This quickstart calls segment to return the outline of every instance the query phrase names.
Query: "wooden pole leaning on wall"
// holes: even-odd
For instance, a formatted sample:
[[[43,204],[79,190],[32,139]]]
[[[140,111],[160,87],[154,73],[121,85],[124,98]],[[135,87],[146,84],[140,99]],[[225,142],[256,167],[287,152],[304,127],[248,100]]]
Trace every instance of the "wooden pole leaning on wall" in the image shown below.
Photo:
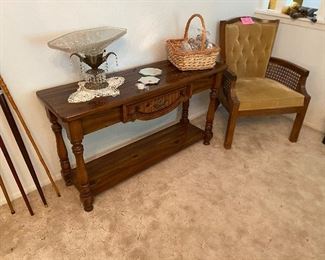
[[[18,175],[11,159],[8,151],[5,145],[1,136],[0,134],[0,147],[7,162],[13,176],[19,189],[30,214],[32,217],[34,214],[26,194],[18,176]]]
[[[10,200],[9,196],[4,183],[0,174],[0,186],[2,190],[6,200],[11,212],[11,214],[15,214],[15,211]]]
[[[31,133],[28,128],[26,123],[22,116],[10,92],[1,75],[0,76],[0,87],[14,110],[28,137],[45,171],[52,185],[52,186],[56,193],[59,198],[61,195],[58,188],[53,179],[45,161],[42,156]]]
[[[38,178],[31,160],[24,142],[20,133],[17,125],[13,116],[10,108],[5,97],[1,88],[0,89],[0,105],[9,125],[18,147],[22,155],[30,174],[36,187],[39,194],[44,205],[47,206],[47,202],[41,186],[39,182]]]

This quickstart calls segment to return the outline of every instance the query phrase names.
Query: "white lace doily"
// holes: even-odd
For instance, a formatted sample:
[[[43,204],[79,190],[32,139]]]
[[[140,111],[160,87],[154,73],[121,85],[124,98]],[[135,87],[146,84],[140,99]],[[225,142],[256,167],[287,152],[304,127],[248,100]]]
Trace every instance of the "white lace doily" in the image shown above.
[[[101,89],[97,90],[93,90],[85,88],[86,82],[84,81],[78,82],[79,87],[77,91],[73,93],[69,96],[68,101],[70,103],[77,103],[86,102],[91,100],[97,97],[113,96],[114,97],[120,94],[120,92],[117,88],[123,84],[125,80],[125,78],[121,77],[111,77],[106,80],[107,84],[108,82],[108,87]]]

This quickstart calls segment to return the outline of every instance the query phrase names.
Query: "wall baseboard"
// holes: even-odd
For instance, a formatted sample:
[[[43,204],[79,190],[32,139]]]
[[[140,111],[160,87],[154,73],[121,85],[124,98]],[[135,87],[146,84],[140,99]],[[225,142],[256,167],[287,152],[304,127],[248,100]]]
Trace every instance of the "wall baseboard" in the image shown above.
[[[325,132],[325,130],[320,129],[319,126],[315,125],[314,123],[308,122],[304,122],[304,125],[309,127],[316,131],[320,132],[325,134],[324,130]]]
[[[122,147],[128,145],[141,139],[151,135],[178,122],[179,120],[180,119],[176,119],[164,125],[156,128],[152,129],[141,135],[125,140],[118,145],[113,147],[111,147],[106,150],[88,158],[84,160],[86,161],[90,161],[100,157],[113,151],[117,150]],[[205,111],[199,111],[194,114],[190,115],[189,118],[190,120],[194,120],[205,114]],[[26,187],[24,187],[26,194],[30,193],[36,190],[36,188],[34,185],[30,185]],[[21,197],[21,195],[19,191],[18,191],[11,194],[10,195],[11,200],[13,201]],[[57,173],[52,173],[53,177],[54,180],[57,181],[62,179],[60,172],[55,172]],[[42,179],[42,187],[46,186],[46,185],[50,184],[50,182],[47,178],[43,181]],[[0,197],[0,206],[6,204],[6,201],[4,197]],[[73,169],[76,166],[73,164],[70,165]]]
[[[13,201],[17,199],[22,197],[20,191],[18,191],[9,195],[11,200]],[[30,193],[36,190],[36,189],[35,185],[30,185],[26,187],[24,187],[25,194],[26,192],[27,196],[29,192]],[[57,181],[61,179],[62,178],[60,173],[52,173],[52,178],[53,176],[54,181]],[[47,178],[44,182],[42,179],[41,186],[43,187],[51,183],[50,182]],[[0,202],[0,206],[1,206],[7,203],[4,197],[1,197]],[[13,205],[14,207],[14,202]]]
[[[145,134],[134,137],[124,141],[118,145],[110,148],[86,159],[86,161],[90,161],[116,150],[122,147],[130,144],[148,136],[153,134],[178,122],[179,120],[178,118],[162,126],[152,129],[145,133]],[[203,107],[202,110],[197,111],[196,113],[192,113],[189,117],[190,120],[194,120],[197,119],[206,114],[206,112]],[[311,128],[316,131],[321,132],[315,125],[309,122],[304,122],[304,126],[305,125]],[[35,185],[31,185],[25,188],[26,195],[27,194],[36,190]],[[19,191],[10,195],[11,199],[14,200],[20,198],[21,196],[20,192]],[[53,177],[55,181],[61,180],[62,178],[60,173],[55,173],[54,172]],[[49,180],[47,179],[44,181],[42,181],[42,187],[46,186],[46,185],[50,184]],[[5,198],[4,197],[0,199],[0,206],[4,204],[6,204]],[[293,120],[293,118],[289,116],[284,116],[287,118]],[[72,163],[71,167],[76,167]]]
[[[325,130],[320,129],[319,125],[317,125],[313,123],[309,122],[305,120],[304,121],[303,125],[308,127],[318,132],[323,133],[325,134],[324,132]],[[291,114],[286,114],[288,115],[283,115],[287,118],[293,121],[295,117],[295,116]]]

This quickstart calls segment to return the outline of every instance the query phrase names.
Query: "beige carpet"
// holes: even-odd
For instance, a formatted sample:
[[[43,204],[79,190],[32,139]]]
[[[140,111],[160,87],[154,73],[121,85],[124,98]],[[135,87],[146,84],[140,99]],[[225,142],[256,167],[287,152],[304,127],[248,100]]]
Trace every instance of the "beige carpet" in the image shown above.
[[[325,259],[325,145],[321,144],[322,135],[304,126],[298,143],[292,144],[287,140],[292,122],[282,116],[263,118],[253,118],[241,119],[236,130],[233,150],[227,151],[222,146],[226,116],[218,111],[215,123],[215,136],[210,147],[198,143],[106,192],[96,198],[94,211],[87,213],[81,210],[77,193],[74,187],[66,188],[59,182],[63,197],[57,198],[49,185],[45,189],[50,206],[43,208],[35,192],[30,195],[36,214],[33,218],[29,216],[21,198],[13,203],[17,212],[13,217],[5,206],[0,208],[0,259],[173,259],[284,259],[288,260],[301,259]],[[202,126],[204,118],[196,119],[196,124]]]

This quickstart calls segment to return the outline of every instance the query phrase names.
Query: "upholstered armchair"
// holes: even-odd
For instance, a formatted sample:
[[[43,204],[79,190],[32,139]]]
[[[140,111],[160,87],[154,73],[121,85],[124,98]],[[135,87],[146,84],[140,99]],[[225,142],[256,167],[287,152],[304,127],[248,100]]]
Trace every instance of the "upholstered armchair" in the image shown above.
[[[220,31],[221,59],[228,65],[228,69],[224,74],[217,105],[221,102],[228,112],[229,116],[224,145],[225,149],[230,149],[232,144],[237,117],[244,116],[297,113],[289,139],[292,142],[296,142],[301,128],[310,99],[310,97],[304,88],[309,71],[290,62],[280,59],[271,57],[271,54],[279,23],[279,20],[263,20],[256,18],[252,18],[255,24],[247,25],[242,25],[240,18],[236,18],[226,21],[220,21]]]

